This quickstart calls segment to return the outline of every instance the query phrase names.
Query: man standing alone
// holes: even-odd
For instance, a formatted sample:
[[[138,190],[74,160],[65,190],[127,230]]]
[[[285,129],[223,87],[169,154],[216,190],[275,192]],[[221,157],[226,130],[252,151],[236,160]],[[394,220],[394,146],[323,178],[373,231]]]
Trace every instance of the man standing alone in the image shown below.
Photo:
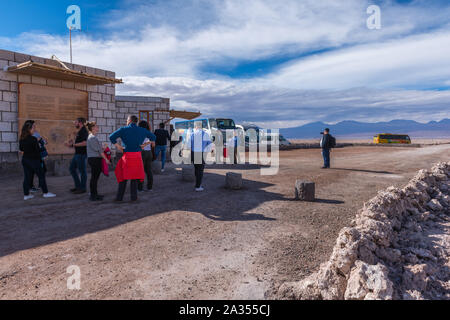
[[[74,122],[75,126],[78,130],[76,137],[74,142],[70,141],[64,145],[75,149],[75,154],[71,161],[70,168],[70,172],[74,180],[75,188],[71,189],[70,191],[75,194],[81,194],[86,192],[87,174],[86,168],[87,156],[87,140],[89,135],[88,131],[85,126],[87,120],[83,118],[78,118]]]
[[[166,157],[166,153],[167,143],[171,141],[171,137],[169,133],[164,127],[165,127],[164,123],[160,123],[159,128],[160,129],[155,130],[156,140],[155,155],[155,159],[157,159],[159,155],[160,152],[161,154],[161,172],[164,172],[165,163]]]
[[[204,169],[205,165],[205,157],[204,153],[209,152],[210,146],[212,142],[210,137],[208,133],[202,129],[202,121],[197,121],[194,125],[194,130],[190,136],[191,162],[194,164],[196,181],[195,191],[200,192],[204,190],[202,186],[202,182]]]
[[[131,180],[130,184],[131,194],[131,201],[137,201],[137,194],[138,180],[142,181],[145,179],[145,175],[141,152],[144,141],[147,137],[151,141],[156,141],[156,136],[148,130],[137,126],[138,118],[132,114],[127,120],[127,126],[120,128],[109,136],[111,143],[115,145],[117,149],[123,152],[123,156],[118,163],[115,170],[116,177],[119,184],[116,202],[122,202],[128,180]],[[122,140],[124,147],[117,142],[118,137]]]
[[[322,149],[322,154],[324,162],[324,166],[321,168],[324,169],[330,168],[330,151],[333,146],[333,142],[334,138],[329,134],[329,128],[326,128],[322,134],[322,138],[320,142],[320,146]]]

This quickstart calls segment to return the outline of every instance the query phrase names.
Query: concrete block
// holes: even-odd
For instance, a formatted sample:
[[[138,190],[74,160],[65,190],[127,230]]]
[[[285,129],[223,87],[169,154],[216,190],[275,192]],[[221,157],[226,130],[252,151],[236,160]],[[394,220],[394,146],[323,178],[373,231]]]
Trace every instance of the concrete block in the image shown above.
[[[13,61],[14,59],[14,52],[4,50],[0,50],[0,59],[9,60]]]
[[[0,70],[0,80],[13,81],[17,81],[17,74],[15,73],[7,72]]]
[[[0,152],[9,152],[11,151],[11,147],[10,143],[4,142],[0,142]]]
[[[11,122],[0,122],[0,131],[3,132],[10,132],[11,130]]]
[[[182,180],[186,182],[195,182],[195,174],[194,167],[183,167],[182,170]]]
[[[0,111],[7,111],[7,112],[11,111],[11,109],[10,104],[12,103],[5,101],[0,101]]]
[[[14,55],[15,55],[14,60],[15,61],[19,63],[26,62],[26,61],[30,61],[31,57],[28,55],[15,52]]]
[[[3,100],[9,102],[17,102],[17,93],[13,92],[6,91],[4,92],[3,93]]]
[[[98,88],[98,92],[104,94],[106,93],[106,87],[103,85],[99,85]]]
[[[5,121],[17,121],[18,117],[18,114],[15,112],[2,112],[2,120]]]
[[[18,141],[17,133],[9,132],[2,132],[1,135],[2,141],[5,142],[14,142]]]
[[[94,118],[95,117],[103,117],[103,112],[102,110],[98,110],[94,109],[95,110],[92,110]]]
[[[91,92],[90,95],[90,100],[99,101],[101,101],[101,94],[95,92]]]
[[[98,102],[98,109],[107,110],[108,108],[108,104],[105,102]]]
[[[227,172],[229,173],[226,173],[226,188],[234,190],[238,190],[242,188],[242,174],[235,173],[231,172]]]
[[[314,201],[315,199],[315,183],[313,182],[304,181],[300,180],[297,180],[295,184],[295,198],[296,200],[309,201]]]
[[[10,82],[2,80],[0,80],[0,91],[10,91]]]

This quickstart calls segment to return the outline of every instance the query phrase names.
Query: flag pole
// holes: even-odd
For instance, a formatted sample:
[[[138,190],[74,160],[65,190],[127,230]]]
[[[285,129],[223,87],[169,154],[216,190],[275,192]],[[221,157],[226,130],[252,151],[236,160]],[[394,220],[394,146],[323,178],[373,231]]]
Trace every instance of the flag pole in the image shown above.
[[[70,46],[70,62],[72,65],[72,40],[71,33],[72,27],[70,27],[69,30]]]

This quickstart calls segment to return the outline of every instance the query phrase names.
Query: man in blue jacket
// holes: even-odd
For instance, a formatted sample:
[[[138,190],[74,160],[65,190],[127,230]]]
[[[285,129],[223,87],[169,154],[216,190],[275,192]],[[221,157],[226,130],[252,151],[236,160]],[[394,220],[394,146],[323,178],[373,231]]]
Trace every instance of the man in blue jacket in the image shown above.
[[[116,176],[119,182],[119,186],[116,201],[121,202],[123,198],[127,184],[127,180],[131,180],[130,186],[131,190],[131,201],[137,201],[137,188],[140,177],[145,177],[143,167],[141,154],[142,146],[146,137],[151,141],[156,141],[156,136],[148,130],[137,126],[138,119],[135,115],[130,115],[127,120],[127,126],[122,127],[111,134],[109,138],[110,138],[111,143],[115,145],[117,149],[123,152],[122,162],[116,166]],[[123,146],[116,141],[119,137],[122,141]],[[119,170],[120,168],[120,179],[118,176]]]

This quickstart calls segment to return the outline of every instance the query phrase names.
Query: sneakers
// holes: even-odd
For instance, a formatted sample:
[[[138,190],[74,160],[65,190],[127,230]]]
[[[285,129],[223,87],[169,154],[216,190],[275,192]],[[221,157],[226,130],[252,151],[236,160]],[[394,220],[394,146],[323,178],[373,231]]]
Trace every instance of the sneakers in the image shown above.
[[[39,191],[41,189],[33,187],[30,189],[31,194],[32,193],[35,193]]]
[[[204,189],[201,185],[199,188],[195,188],[196,193],[197,192],[201,192],[205,190]]]
[[[87,192],[86,190],[78,189],[77,189],[71,193],[76,194],[83,194]]]
[[[56,195],[52,193],[49,192],[42,195],[44,196],[42,197],[47,198],[51,198],[56,197]],[[25,202],[27,200],[33,199],[35,197],[32,195],[27,195],[25,196],[24,197]]]
[[[54,194],[50,192],[46,193],[44,193],[43,196],[45,198],[51,198],[56,197],[56,194]]]
[[[161,169],[162,174],[165,170],[166,169]]]

